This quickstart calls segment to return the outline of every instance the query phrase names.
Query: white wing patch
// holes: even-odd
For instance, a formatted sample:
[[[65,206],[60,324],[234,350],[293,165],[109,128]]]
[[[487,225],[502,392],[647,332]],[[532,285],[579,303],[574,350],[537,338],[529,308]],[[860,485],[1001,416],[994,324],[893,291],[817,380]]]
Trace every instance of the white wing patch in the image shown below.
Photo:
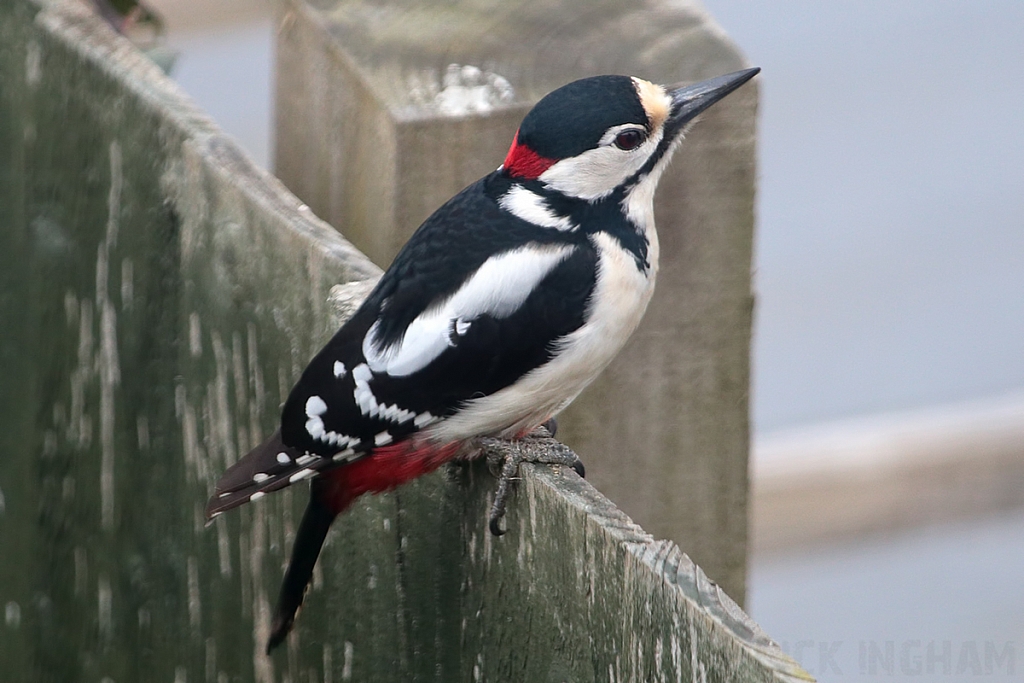
[[[515,185],[499,199],[499,204],[502,208],[516,216],[532,224],[562,231],[570,231],[577,227],[569,218],[555,214],[542,197],[520,185]]]
[[[568,245],[547,246],[530,245],[491,257],[450,297],[430,307],[410,323],[400,343],[382,349],[376,341],[377,322],[370,328],[363,340],[362,349],[369,367],[365,370],[397,376],[410,375],[427,366],[450,345],[450,331],[455,320],[456,329],[485,313],[500,319],[512,315],[550,272],[570,255],[575,247]],[[360,378],[356,373],[365,366],[361,365],[352,372],[356,382],[356,399],[364,413],[373,415],[369,387],[360,396]]]
[[[603,370],[625,343],[638,324],[652,295],[657,271],[658,247],[656,236],[649,246],[650,269],[646,273],[637,268],[632,254],[621,247],[615,238],[604,232],[597,232],[590,239],[599,252],[598,279],[584,325],[560,340],[555,349],[555,356],[545,364],[532,370],[514,383],[490,395],[467,401],[458,413],[429,428],[428,437],[441,442],[458,441],[482,434],[495,434],[511,439],[523,429],[530,429],[560,411]]]

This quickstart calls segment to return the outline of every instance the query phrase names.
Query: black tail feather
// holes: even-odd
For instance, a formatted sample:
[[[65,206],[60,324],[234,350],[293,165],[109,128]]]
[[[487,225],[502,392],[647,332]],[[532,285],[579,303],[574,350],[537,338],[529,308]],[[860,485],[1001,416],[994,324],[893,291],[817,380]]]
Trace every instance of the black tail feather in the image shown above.
[[[284,444],[279,430],[231,466],[222,474],[206,507],[206,516],[209,520],[226,511],[261,497],[265,494],[284,488],[298,481],[317,478],[324,471],[340,465],[333,458],[304,452]],[[345,462],[350,462],[355,458],[348,458]]]
[[[217,482],[214,493],[209,500],[205,512],[208,520],[225,511],[250,501],[254,494],[276,490],[289,485],[289,477],[301,468],[295,462],[302,454],[295,449],[285,446],[278,431],[228,468],[221,476]],[[288,456],[278,460],[278,453]]]
[[[318,494],[318,482],[314,482],[309,503],[303,516],[297,532],[289,565],[283,580],[274,614],[271,632],[266,649],[267,655],[284,640],[292,628],[297,612],[301,606],[317,560],[331,525],[338,513],[329,503],[326,496]]]

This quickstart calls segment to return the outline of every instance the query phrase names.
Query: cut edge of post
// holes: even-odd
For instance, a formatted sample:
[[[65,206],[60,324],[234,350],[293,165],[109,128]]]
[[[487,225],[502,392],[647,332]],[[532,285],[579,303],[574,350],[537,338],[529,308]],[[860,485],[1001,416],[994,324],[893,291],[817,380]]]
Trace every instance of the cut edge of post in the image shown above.
[[[590,531],[606,536],[610,542],[621,545],[636,562],[640,569],[649,573],[653,585],[662,584],[691,618],[705,619],[740,652],[751,658],[767,670],[778,681],[792,683],[816,680],[787,654],[753,620],[672,541],[655,539],[587,481],[573,473],[563,473],[564,468],[530,464],[521,468],[521,485],[544,488],[577,514],[586,518],[591,527]]]

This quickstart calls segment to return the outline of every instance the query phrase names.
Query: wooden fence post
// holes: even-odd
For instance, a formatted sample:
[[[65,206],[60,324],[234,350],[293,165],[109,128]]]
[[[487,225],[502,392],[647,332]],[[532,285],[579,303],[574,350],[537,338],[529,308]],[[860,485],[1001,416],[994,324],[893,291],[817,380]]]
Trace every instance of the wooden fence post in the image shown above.
[[[286,185],[379,265],[385,266],[419,223],[450,196],[500,164],[521,118],[541,95],[573,79],[603,73],[627,73],[665,84],[709,78],[747,66],[741,55],[696,2],[605,0],[574,4],[543,0],[465,0],[439,5],[402,1],[283,0],[278,7],[275,171]],[[737,599],[744,599],[746,570],[749,355],[752,305],[750,277],[755,171],[754,120],[758,91],[756,80],[714,107],[691,131],[658,190],[656,210],[662,249],[658,288],[641,329],[614,364],[562,417],[559,437],[583,455],[591,481],[653,534],[676,541]]]

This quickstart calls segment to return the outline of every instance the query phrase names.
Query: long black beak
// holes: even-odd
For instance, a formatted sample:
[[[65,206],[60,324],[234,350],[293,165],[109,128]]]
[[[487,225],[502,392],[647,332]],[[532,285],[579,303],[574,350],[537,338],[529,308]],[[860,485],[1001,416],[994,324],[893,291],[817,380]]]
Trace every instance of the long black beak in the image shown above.
[[[698,115],[751,79],[760,72],[759,66],[717,77],[684,87],[668,88],[672,101],[672,108],[666,126],[666,138],[677,133]]]

